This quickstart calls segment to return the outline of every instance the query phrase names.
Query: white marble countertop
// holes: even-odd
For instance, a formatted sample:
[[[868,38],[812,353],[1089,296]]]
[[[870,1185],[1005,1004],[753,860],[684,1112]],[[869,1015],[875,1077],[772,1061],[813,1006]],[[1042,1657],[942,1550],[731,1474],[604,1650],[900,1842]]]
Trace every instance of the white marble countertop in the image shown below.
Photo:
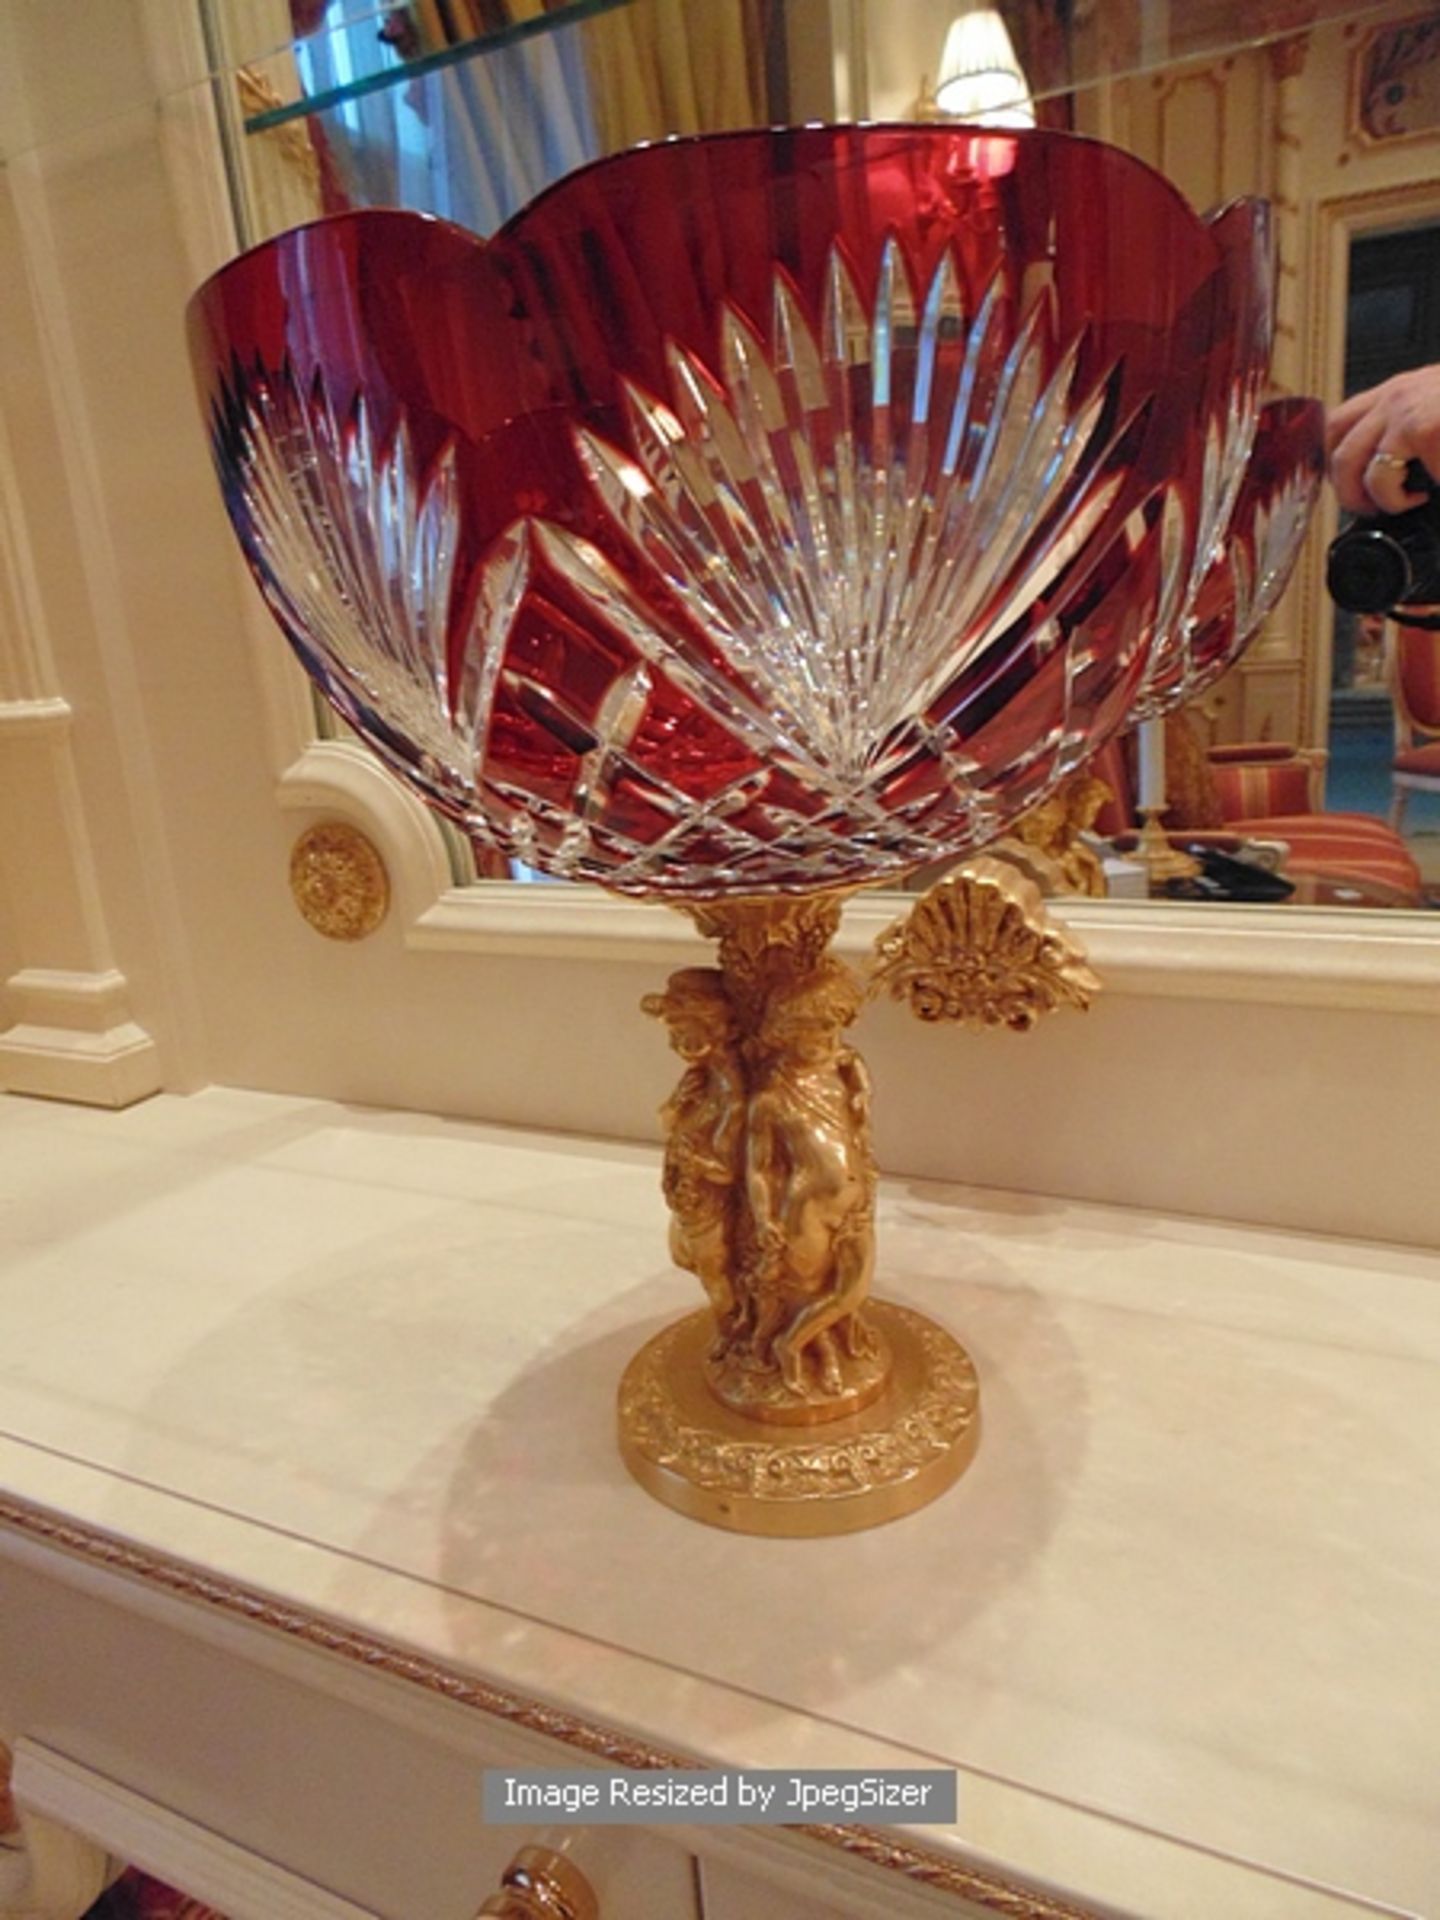
[[[937,1505],[892,1526],[834,1541],[758,1541],[698,1527],[650,1501],[624,1474],[612,1437],[614,1392],[623,1363],[646,1335],[699,1300],[695,1283],[669,1269],[653,1151],[218,1089],[111,1114],[0,1098],[0,1488],[694,1756],[740,1765],[946,1764],[961,1768],[959,1828],[913,1836],[1049,1880],[1078,1897],[1157,1917],[1440,1913],[1440,1259],[1421,1252],[953,1187],[889,1183],[882,1191],[880,1293],[923,1307],[966,1340],[981,1372],[985,1431],[975,1466]]]

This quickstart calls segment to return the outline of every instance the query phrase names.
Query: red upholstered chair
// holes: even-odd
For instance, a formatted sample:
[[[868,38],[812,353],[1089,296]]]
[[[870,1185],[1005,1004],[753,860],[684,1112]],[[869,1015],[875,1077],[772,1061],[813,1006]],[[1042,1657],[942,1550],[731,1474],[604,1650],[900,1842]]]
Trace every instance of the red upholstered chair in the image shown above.
[[[1327,756],[1323,749],[1301,749],[1286,743],[1248,743],[1208,748],[1209,779],[1223,820],[1231,821],[1260,817],[1318,814],[1324,811],[1324,776]]]
[[[1255,743],[1219,747],[1191,754],[1177,728],[1189,724],[1175,715],[1167,725],[1167,783],[1172,803],[1164,822],[1169,832],[1190,842],[1207,841],[1223,851],[1228,839],[1282,841],[1288,849],[1284,870],[1288,877],[1375,886],[1394,896],[1393,905],[1422,904],[1422,875],[1399,834],[1372,814],[1323,812],[1324,752],[1277,743]],[[1133,823],[1131,756],[1125,742],[1110,745],[1091,765],[1091,771],[1111,788],[1117,804],[1101,813],[1096,830],[1111,835]]]
[[[1388,665],[1394,709],[1395,755],[1392,766],[1392,801],[1389,824],[1400,833],[1405,806],[1412,792],[1440,792],[1440,633],[1402,624],[1393,629]]]

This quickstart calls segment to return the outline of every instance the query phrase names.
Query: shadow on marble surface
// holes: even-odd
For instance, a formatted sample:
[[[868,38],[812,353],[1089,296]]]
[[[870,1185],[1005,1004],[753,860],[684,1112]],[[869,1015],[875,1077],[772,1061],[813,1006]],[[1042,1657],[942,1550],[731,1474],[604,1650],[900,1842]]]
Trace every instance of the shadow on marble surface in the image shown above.
[[[977,1459],[959,1484],[929,1508],[875,1530],[828,1540],[767,1540],[727,1533],[685,1519],[656,1504],[628,1478],[613,1433],[615,1388],[629,1356],[672,1315],[637,1312],[662,1298],[688,1311],[691,1289],[671,1279],[638,1290],[626,1325],[616,1326],[614,1301],[560,1349],[526,1371],[473,1429],[452,1476],[441,1536],[441,1577],[446,1589],[487,1598],[687,1674],[697,1674],[743,1693],[763,1719],[779,1708],[795,1709],[907,1746],[923,1740],[927,1655],[938,1646],[963,1667],[970,1627],[1042,1557],[1086,1447],[1086,1403],[1082,1377],[1066,1333],[1041,1297],[1027,1289],[989,1284],[962,1251],[947,1285],[905,1273],[901,1235],[891,1234],[881,1293],[937,1316],[968,1344],[982,1381],[983,1430]],[[993,1632],[969,1680],[983,1691],[982,1662],[996,1657]]]

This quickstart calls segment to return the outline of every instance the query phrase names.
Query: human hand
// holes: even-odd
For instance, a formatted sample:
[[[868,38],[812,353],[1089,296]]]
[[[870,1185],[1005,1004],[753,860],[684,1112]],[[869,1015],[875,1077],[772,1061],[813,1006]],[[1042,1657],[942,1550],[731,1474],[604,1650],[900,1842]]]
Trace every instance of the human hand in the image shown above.
[[[1427,496],[1406,486],[1406,467],[1417,459],[1440,487],[1440,364],[1404,372],[1343,402],[1329,414],[1325,431],[1332,480],[1341,506],[1357,513],[1397,513],[1418,505]]]

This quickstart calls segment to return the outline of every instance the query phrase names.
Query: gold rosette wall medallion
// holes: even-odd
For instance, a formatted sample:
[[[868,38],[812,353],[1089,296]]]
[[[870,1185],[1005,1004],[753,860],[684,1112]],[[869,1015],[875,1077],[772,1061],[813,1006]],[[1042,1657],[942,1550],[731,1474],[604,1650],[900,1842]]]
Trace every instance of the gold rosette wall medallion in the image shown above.
[[[348,822],[335,820],[311,826],[295,841],[290,862],[290,887],[296,907],[308,924],[325,938],[342,941],[360,941],[375,931],[388,912],[390,893],[388,874],[379,851],[367,836]]]

